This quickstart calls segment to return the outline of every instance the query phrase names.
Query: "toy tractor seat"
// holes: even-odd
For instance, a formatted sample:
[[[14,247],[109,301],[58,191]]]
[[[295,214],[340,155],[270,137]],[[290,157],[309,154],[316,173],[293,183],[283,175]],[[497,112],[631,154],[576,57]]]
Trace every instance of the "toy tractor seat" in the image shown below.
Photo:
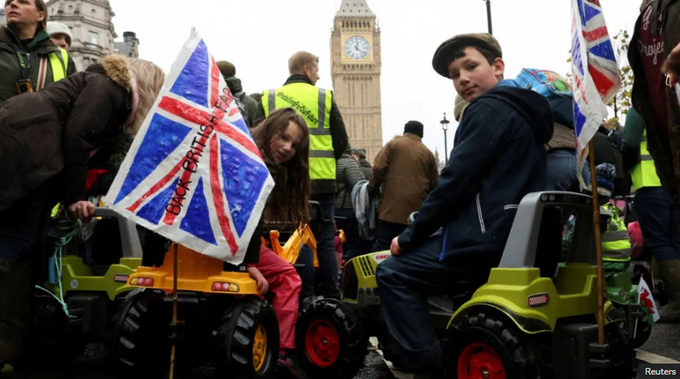
[[[536,251],[535,267],[539,268],[541,277],[547,277],[551,278],[555,276],[558,268],[562,246],[563,227],[562,222],[562,210],[557,207],[546,207],[543,212],[540,227]]]
[[[534,266],[540,270],[541,277],[553,278],[557,271],[560,260],[560,255],[562,244],[562,240],[563,224],[562,226],[563,213],[561,209],[557,207],[548,207],[544,209],[540,226],[536,251],[536,258]],[[487,282],[485,277],[484,280],[478,281],[461,283],[455,287],[450,288],[446,295],[450,299],[456,303],[468,301],[477,289]],[[408,220],[411,221],[417,216],[417,212],[413,213]]]

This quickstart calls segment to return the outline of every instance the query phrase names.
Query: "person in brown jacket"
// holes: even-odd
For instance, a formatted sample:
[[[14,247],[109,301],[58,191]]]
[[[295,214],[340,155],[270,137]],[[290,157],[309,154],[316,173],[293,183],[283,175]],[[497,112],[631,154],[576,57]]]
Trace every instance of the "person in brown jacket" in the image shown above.
[[[417,121],[409,121],[405,126],[403,136],[397,137],[386,144],[377,155],[372,170],[368,186],[369,195],[374,196],[379,194],[382,187],[382,197],[378,211],[378,217],[377,238],[374,247],[374,251],[388,250],[393,238],[401,234],[408,224],[408,218],[411,213],[417,211],[428,194],[437,186],[439,174],[437,162],[432,152],[422,143],[423,131],[423,124]]]

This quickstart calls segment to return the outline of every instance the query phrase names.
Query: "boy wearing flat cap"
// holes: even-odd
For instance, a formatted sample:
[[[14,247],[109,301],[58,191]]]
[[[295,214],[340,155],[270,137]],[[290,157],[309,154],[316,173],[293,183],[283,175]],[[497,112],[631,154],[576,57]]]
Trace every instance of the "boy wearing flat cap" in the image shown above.
[[[441,44],[434,54],[433,67],[437,73],[452,81],[458,94],[468,103],[458,128],[448,164],[442,172],[436,189],[430,193],[420,208],[417,219],[390,245],[392,256],[379,265],[376,273],[383,313],[397,353],[401,356],[404,370],[415,372],[429,372],[441,377],[442,362],[441,349],[434,332],[428,307],[427,294],[473,289],[487,281],[490,269],[498,264],[519,203],[526,194],[544,189],[546,174],[546,155],[544,147],[553,134],[553,118],[547,99],[534,91],[503,85],[504,65],[501,48],[497,40],[489,34],[466,34],[453,37]],[[447,358],[455,370],[460,352],[452,351],[453,356]]]

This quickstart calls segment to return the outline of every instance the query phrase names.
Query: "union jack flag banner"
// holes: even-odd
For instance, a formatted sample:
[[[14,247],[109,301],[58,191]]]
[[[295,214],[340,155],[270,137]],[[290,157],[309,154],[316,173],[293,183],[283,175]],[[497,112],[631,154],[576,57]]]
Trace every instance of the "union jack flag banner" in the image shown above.
[[[580,172],[585,162],[588,142],[592,139],[607,115],[606,105],[620,89],[620,80],[616,58],[606,25],[602,9],[599,0],[572,0],[572,80],[574,111],[574,124],[577,137],[577,146],[579,153],[578,167]]]
[[[230,91],[206,45],[193,28],[191,35],[182,48],[155,103],[135,139],[105,199],[107,205],[124,216],[172,240],[201,253],[235,264],[241,263],[264,208],[264,204],[274,184]]]

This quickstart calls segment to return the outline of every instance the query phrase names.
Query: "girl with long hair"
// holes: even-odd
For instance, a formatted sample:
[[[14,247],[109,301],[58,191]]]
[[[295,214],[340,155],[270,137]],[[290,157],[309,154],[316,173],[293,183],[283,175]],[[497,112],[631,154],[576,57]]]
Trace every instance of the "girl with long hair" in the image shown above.
[[[308,159],[309,155],[309,135],[305,120],[291,108],[282,108],[270,114],[268,118],[250,131],[275,182],[275,186],[266,204],[261,224],[276,222],[295,226],[309,221],[309,203],[310,183]],[[278,319],[280,332],[280,349],[279,366],[287,371],[291,376],[296,376],[290,357],[290,351],[295,348],[295,325],[298,314],[301,280],[294,267],[268,248],[259,244],[261,234],[256,233],[254,237],[244,262],[250,275],[256,280],[259,292],[263,295],[269,291],[274,292],[273,307]]]

